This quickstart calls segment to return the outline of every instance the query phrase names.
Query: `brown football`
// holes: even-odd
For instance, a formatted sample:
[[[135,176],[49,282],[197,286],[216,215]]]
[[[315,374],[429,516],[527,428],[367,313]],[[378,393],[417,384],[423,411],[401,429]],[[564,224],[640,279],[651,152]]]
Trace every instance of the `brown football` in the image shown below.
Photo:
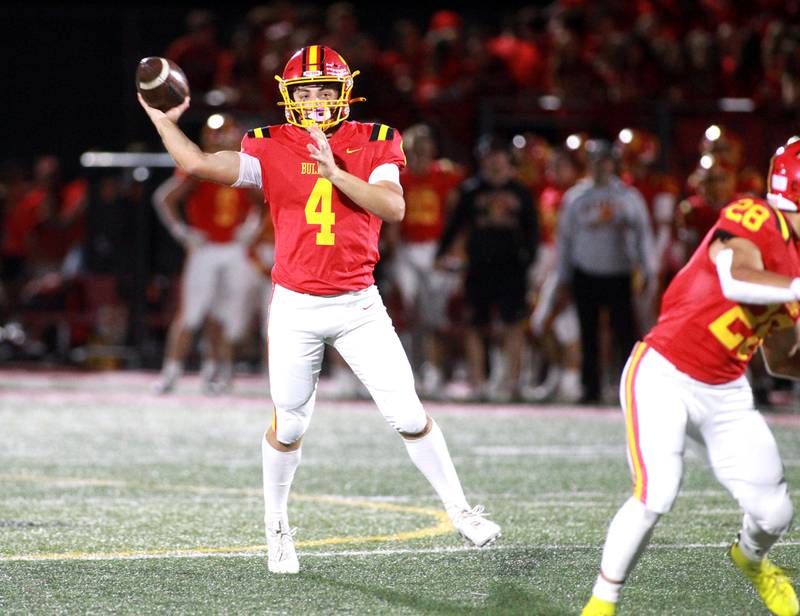
[[[171,60],[160,57],[149,57],[141,59],[136,72],[136,86],[138,91],[149,105],[162,111],[166,111],[182,103],[189,94],[189,85],[186,76],[180,67]]]

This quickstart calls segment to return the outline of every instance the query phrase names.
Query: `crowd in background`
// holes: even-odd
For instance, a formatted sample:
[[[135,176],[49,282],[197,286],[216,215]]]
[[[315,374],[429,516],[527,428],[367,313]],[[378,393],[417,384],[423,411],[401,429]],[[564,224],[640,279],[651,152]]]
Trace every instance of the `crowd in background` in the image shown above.
[[[234,22],[223,22],[206,9],[187,13],[186,32],[165,45],[163,53],[184,68],[192,87],[193,110],[204,120],[220,110],[237,116],[244,126],[283,122],[274,79],[292,51],[312,41],[335,48],[356,68],[355,93],[368,101],[352,112],[355,120],[385,122],[403,131],[409,165],[402,177],[408,211],[402,224],[385,226],[377,278],[416,371],[419,388],[424,396],[480,400],[562,400],[595,403],[613,399],[616,378],[632,341],[654,323],[660,294],[712,225],[721,206],[737,196],[762,195],[764,174],[746,139],[710,116],[689,146],[693,158],[676,167],[653,128],[634,125],[603,134],[578,130],[565,135],[522,130],[481,133],[480,104],[488,99],[512,101],[518,111],[542,98],[575,108],[658,100],[676,104],[746,97],[757,108],[795,106],[800,100],[800,3],[766,0],[745,4],[717,0],[690,4],[669,1],[596,3],[566,0],[502,13],[494,23],[446,10],[431,13],[425,23],[398,18],[389,25],[393,36],[380,40],[362,29],[355,6],[342,2],[326,7],[278,1],[256,7]],[[0,175],[0,255],[2,259],[0,358],[52,359],[95,366],[127,366],[125,352],[86,356],[86,348],[127,349],[149,336],[162,352],[164,335],[181,300],[176,290],[182,249],[164,232],[150,206],[154,178],[149,170],[63,178],[56,158],[43,155],[27,169],[5,164]],[[256,349],[238,349],[239,359],[263,368],[260,314],[248,323]],[[358,388],[341,364],[334,364],[343,395],[358,394]],[[158,267],[159,258],[135,256],[144,246],[174,255],[172,266]],[[756,391],[763,398],[774,385],[755,365]],[[146,316],[134,325],[131,313]]]

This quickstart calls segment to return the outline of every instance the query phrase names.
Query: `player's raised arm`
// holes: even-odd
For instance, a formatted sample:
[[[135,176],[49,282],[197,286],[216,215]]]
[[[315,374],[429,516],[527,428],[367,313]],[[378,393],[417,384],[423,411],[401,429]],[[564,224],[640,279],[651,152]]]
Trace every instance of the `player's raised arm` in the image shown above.
[[[405,212],[405,203],[402,189],[399,183],[399,168],[394,180],[365,181],[351,174],[337,166],[332,151],[325,135],[318,127],[312,126],[307,129],[315,143],[307,146],[311,158],[317,162],[320,176],[328,180],[359,206],[371,212],[386,222],[398,222],[403,219]]]
[[[179,118],[188,107],[191,101],[188,97],[179,105],[165,112],[159,110],[147,104],[139,93],[139,101],[158,132],[166,149],[179,167],[194,177],[232,186],[239,180],[239,170],[240,160],[239,153],[234,151],[222,151],[214,153],[205,153],[199,146],[189,139],[177,125]]]

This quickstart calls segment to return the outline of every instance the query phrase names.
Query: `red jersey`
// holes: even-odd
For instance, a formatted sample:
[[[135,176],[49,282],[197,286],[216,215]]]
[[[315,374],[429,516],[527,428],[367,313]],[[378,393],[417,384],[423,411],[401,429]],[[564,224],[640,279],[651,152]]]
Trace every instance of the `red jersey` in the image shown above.
[[[734,380],[743,374],[754,352],[772,330],[791,326],[800,316],[800,305],[796,302],[763,306],[737,304],[723,296],[715,265],[709,257],[708,250],[718,230],[753,242],[759,249],[766,270],[792,277],[800,276],[800,256],[797,238],[782,213],[760,199],[746,198],[731,203],[721,211],[718,222],[706,236],[688,263],[675,277],[665,292],[658,322],[644,340],[683,372],[700,381],[711,384],[721,384]]]
[[[441,235],[447,214],[446,210],[448,194],[462,181],[462,174],[435,161],[425,174],[417,174],[408,169],[403,172],[400,179],[406,204],[406,211],[401,226],[401,236],[405,241],[414,243],[436,241]]]
[[[252,203],[245,189],[233,188],[206,181],[197,181],[196,186],[186,200],[186,215],[187,223],[192,227],[204,233],[209,241],[215,243],[227,243],[234,240],[236,230],[248,216]],[[177,171],[175,175],[180,176],[184,173]]]
[[[373,270],[379,258],[378,243],[382,220],[356,204],[318,174],[317,163],[311,159],[306,146],[314,141],[304,129],[288,124],[252,129],[242,141],[242,151],[260,159],[264,197],[269,206],[275,230],[275,264],[272,270],[272,281],[293,291],[317,295],[333,295],[366,288],[374,283]],[[345,121],[329,138],[329,144],[338,165],[346,171],[366,181],[374,169],[383,164],[395,164],[402,170],[406,163],[399,132],[385,125]]]
[[[85,236],[85,216],[81,209],[85,206],[88,193],[88,182],[83,179],[76,179],[63,186],[58,193],[57,211],[46,211],[42,206],[48,197],[48,192],[38,187],[29,191],[9,214],[6,222],[8,226],[3,242],[3,254],[10,256],[27,256],[41,261],[56,262],[64,258],[72,246],[82,241]]]
[[[566,189],[558,187],[554,185],[547,185],[540,193],[538,201],[538,228],[540,241],[545,245],[554,245],[557,226],[557,221],[558,215]]]

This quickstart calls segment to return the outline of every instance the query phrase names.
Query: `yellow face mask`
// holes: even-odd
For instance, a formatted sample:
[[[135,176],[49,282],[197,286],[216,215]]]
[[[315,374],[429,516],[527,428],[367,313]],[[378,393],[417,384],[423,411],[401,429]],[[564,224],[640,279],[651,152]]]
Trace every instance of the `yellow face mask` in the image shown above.
[[[334,126],[347,119],[349,115],[351,103],[364,100],[363,98],[351,99],[350,95],[353,85],[353,78],[360,72],[356,71],[351,72],[343,57],[333,49],[318,45],[310,45],[295,52],[286,64],[282,76],[276,75],[282,99],[278,104],[284,108],[287,122],[300,127],[318,126],[323,131]],[[292,95],[296,86],[330,86],[338,92],[337,98],[296,101]]]

